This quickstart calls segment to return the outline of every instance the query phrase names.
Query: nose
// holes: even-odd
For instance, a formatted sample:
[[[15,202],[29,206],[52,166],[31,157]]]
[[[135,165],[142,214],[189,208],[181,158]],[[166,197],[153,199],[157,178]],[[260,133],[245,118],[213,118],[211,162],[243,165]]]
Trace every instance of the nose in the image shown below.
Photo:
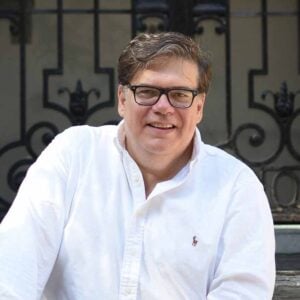
[[[174,108],[170,103],[168,99],[166,94],[162,94],[159,99],[152,107],[153,110],[160,113],[165,114],[169,113],[174,111]]]

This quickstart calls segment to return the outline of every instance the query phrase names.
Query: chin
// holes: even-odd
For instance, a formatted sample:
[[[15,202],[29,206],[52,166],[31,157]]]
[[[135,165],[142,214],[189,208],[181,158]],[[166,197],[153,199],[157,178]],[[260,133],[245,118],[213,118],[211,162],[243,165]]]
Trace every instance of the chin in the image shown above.
[[[169,144],[161,143],[153,143],[155,144],[147,145],[145,148],[147,152],[158,155],[168,155],[176,153],[170,149],[174,149],[173,147],[171,148]]]

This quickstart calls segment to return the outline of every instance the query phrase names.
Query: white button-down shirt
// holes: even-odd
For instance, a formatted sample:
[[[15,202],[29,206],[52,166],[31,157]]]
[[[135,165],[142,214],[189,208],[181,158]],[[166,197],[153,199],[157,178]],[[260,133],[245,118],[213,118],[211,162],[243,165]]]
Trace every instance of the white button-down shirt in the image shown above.
[[[0,299],[11,300],[33,300],[45,297],[49,300],[137,300],[182,300],[236,300],[267,300],[272,298],[275,274],[274,255],[274,234],[270,209],[262,186],[252,171],[242,163],[221,150],[204,144],[197,129],[194,140],[194,151],[191,161],[172,179],[158,184],[146,199],[142,173],[123,146],[122,124],[118,126],[107,126],[96,128],[85,126],[74,127],[57,136],[29,170],[12,207],[1,225],[0,234]]]

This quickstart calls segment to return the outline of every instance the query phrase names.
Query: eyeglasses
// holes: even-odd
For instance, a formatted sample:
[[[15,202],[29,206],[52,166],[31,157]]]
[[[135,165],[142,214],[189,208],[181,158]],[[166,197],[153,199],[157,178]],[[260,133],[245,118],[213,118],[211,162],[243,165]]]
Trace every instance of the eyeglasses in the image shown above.
[[[194,98],[201,93],[197,90],[182,88],[170,88],[164,89],[150,86],[142,85],[135,85],[127,84],[127,87],[133,92],[135,101],[137,104],[145,106],[151,106],[157,103],[162,95],[165,94],[171,106],[177,108],[181,108],[183,109],[188,108],[192,105]]]

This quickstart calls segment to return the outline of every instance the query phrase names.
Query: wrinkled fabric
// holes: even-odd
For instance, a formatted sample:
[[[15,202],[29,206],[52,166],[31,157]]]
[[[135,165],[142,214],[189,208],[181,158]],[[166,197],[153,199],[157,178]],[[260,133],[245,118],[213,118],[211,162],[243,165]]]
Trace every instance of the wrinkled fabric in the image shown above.
[[[31,300],[45,298],[49,300],[108,300],[112,299],[129,300],[181,299],[234,300],[267,300],[272,298],[275,277],[274,248],[274,231],[269,205],[262,186],[252,171],[244,164],[223,151],[203,143],[199,131],[195,132],[193,156],[191,160],[174,178],[158,184],[146,199],[143,178],[139,169],[124,147],[123,122],[118,126],[105,126],[99,127],[79,126],[68,129],[56,137],[30,168],[14,202],[0,227],[0,299],[11,300]]]

